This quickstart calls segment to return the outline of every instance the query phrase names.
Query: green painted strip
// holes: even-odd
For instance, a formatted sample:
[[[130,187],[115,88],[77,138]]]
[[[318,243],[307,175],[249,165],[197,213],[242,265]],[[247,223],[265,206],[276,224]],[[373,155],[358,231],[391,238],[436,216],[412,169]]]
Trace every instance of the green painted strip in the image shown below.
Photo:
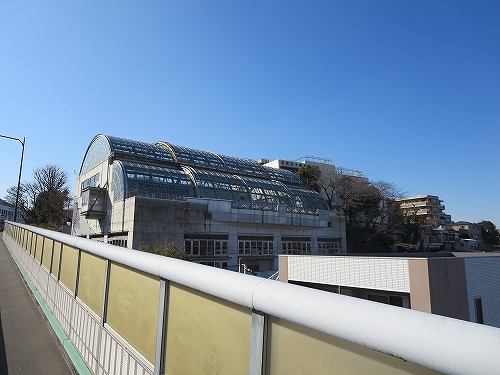
[[[48,320],[52,328],[73,364],[80,375],[92,375],[92,372],[88,368],[73,344],[64,332],[59,323],[46,304],[42,297],[29,277],[6,241],[4,241],[5,244],[11,255],[11,256],[26,282]]]

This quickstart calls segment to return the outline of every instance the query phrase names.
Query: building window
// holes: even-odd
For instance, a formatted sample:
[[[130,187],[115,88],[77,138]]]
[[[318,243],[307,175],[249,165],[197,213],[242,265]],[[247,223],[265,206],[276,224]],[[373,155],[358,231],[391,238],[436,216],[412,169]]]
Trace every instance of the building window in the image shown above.
[[[482,298],[480,297],[475,297],[474,300],[475,313],[475,317],[476,323],[480,324],[484,324],[483,314],[482,303]]]
[[[321,254],[333,254],[340,253],[342,252],[342,248],[341,241],[340,239],[323,239],[325,240],[318,239],[318,253]]]
[[[311,254],[311,242],[310,238],[282,238],[282,254]]]
[[[228,255],[228,239],[224,236],[215,236],[211,237],[207,236],[201,236],[197,238],[190,237],[185,239],[184,243],[185,249],[186,254],[194,256],[213,256]]]
[[[274,242],[273,237],[254,237],[240,236],[238,239],[238,255],[270,255],[274,254]]]

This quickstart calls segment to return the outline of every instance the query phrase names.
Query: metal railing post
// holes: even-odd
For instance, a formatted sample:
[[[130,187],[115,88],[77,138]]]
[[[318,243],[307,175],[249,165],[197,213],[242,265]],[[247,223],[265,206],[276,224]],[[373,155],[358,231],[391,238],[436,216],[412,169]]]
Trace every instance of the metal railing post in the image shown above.
[[[252,313],[251,344],[250,345],[250,356],[249,375],[264,375],[265,358],[266,324],[266,318],[265,314],[259,311],[254,310]]]
[[[163,359],[165,350],[164,346],[166,313],[168,297],[168,291],[167,293],[168,283],[166,280],[162,279],[160,281],[160,292],[158,310],[157,330],[156,337],[156,347],[154,369],[154,375],[159,375],[163,373],[163,369],[164,363]]]

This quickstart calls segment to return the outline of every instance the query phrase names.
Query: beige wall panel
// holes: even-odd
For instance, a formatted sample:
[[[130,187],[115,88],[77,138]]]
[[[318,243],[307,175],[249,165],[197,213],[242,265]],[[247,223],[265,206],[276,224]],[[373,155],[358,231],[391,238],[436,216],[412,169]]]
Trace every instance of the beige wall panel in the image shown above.
[[[61,243],[55,241],[54,243],[53,250],[53,259],[52,263],[51,272],[54,276],[58,277],[59,275],[60,254],[61,252]]]
[[[186,374],[208,374],[229,375],[248,374],[249,368],[251,328],[252,317],[250,309],[217,298],[176,284],[171,284],[169,290],[169,303],[166,341],[165,374],[169,375]]]
[[[53,240],[48,238],[45,238],[43,245],[42,261],[42,265],[48,270],[50,269],[50,265],[52,256],[52,252]]]
[[[287,283],[288,281],[288,256],[283,255],[279,255],[278,258],[279,279],[279,281]]]
[[[429,279],[429,272],[427,259],[409,259],[408,263],[410,284],[410,303],[411,309],[429,313],[431,313],[431,301]]]
[[[60,279],[63,284],[72,291],[74,292],[77,270],[78,254],[78,250],[74,248],[67,245],[63,245],[62,250],[62,255],[60,271]]]
[[[110,327],[119,334],[150,362],[154,364],[160,288],[160,279],[126,267],[113,263],[110,268],[110,272],[107,313],[106,320]]]
[[[345,374],[354,375],[389,375],[402,374],[427,375],[440,373],[348,342],[274,317],[270,317],[268,328],[268,340],[267,373],[274,375],[319,375],[330,374],[341,375]]]
[[[82,251],[81,254],[77,296],[98,315],[102,316],[102,306],[105,276],[106,272],[106,261],[103,259],[93,255],[86,253]]]

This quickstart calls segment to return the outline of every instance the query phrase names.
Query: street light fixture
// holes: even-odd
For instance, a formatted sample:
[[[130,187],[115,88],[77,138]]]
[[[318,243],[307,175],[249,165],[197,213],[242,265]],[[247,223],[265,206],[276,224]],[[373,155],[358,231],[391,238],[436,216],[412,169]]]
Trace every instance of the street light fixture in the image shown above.
[[[20,142],[22,146],[22,150],[20,166],[18,181],[17,189],[16,200],[14,215],[14,220],[12,221],[16,222],[17,220],[18,205],[19,203],[20,186],[22,170],[25,142],[25,138],[24,136],[22,142],[20,139],[12,137],[1,135],[0,136],[0,137],[13,140],[16,140]]]

